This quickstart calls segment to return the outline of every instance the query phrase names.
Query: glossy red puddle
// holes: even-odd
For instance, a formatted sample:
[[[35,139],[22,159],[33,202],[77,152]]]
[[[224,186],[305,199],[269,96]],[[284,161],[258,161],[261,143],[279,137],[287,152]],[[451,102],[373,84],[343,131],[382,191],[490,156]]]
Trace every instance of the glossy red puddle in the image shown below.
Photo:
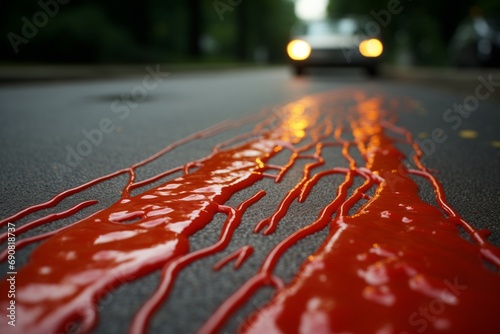
[[[52,333],[66,331],[69,324],[79,324],[81,332],[90,332],[98,320],[96,302],[112,289],[156,270],[161,270],[161,280],[157,290],[136,314],[130,328],[131,333],[146,332],[156,309],[165,302],[180,271],[194,261],[224,251],[249,206],[256,205],[266,192],[260,191],[234,208],[224,204],[233,194],[268,177],[280,182],[301,158],[307,160],[300,181],[290,190],[272,216],[255,224],[255,232],[273,233],[293,202],[304,202],[318,181],[330,174],[344,175],[343,184],[330,190],[335,198],[323,208],[317,219],[280,242],[265,258],[259,270],[218,308],[201,329],[201,333],[219,332],[235,312],[259,289],[266,286],[274,287],[277,291],[267,305],[252,314],[240,327],[241,332],[264,333],[325,333],[348,332],[356,333],[447,332],[494,332],[500,329],[495,317],[500,307],[500,275],[485,266],[485,261],[498,269],[500,265],[500,250],[486,241],[487,232],[476,230],[459,216],[446,202],[444,191],[437,180],[420,162],[420,151],[408,131],[396,125],[394,115],[384,110],[382,98],[368,98],[360,92],[342,91],[303,99],[285,106],[279,111],[263,117],[253,131],[217,145],[210,155],[143,181],[135,181],[136,169],[177,147],[196,139],[202,139],[252,121],[226,122],[173,144],[151,158],[58,195],[50,201],[31,207],[1,221],[2,225],[16,221],[36,211],[55,206],[63,199],[105,180],[126,173],[131,177],[121,199],[110,207],[57,231],[17,240],[18,249],[36,241],[44,240],[33,252],[27,265],[19,270],[16,279],[16,333]],[[285,284],[274,272],[277,263],[285,252],[298,241],[326,227],[331,231],[323,244],[301,267],[292,282]],[[216,213],[224,213],[227,217],[218,241],[213,246],[190,252],[189,237],[209,224]],[[18,226],[18,234],[73,214],[96,201],[85,201],[65,211]],[[318,170],[324,164],[323,149],[334,146],[340,148],[349,166]],[[219,261],[212,269],[217,270],[231,262],[236,270],[253,253],[252,245],[246,245]],[[434,189],[439,208],[426,203],[419,196],[419,188],[409,175],[425,178]],[[129,191],[154,182],[177,171],[184,171],[183,175],[135,196]],[[417,153],[412,158],[416,168],[410,169],[403,163],[404,157],[395,145],[396,141],[410,145]],[[282,150],[290,150],[292,154],[285,166],[268,165],[268,160]],[[0,305],[6,310],[8,285],[4,279],[0,284]],[[348,212],[362,199],[368,199],[354,215]],[[466,241],[459,234],[458,225],[468,233],[473,242]],[[2,321],[1,333],[12,332],[13,328]],[[356,149],[365,161],[356,161],[351,154]],[[365,180],[361,186],[353,188],[355,177]],[[366,194],[375,188],[373,198]],[[5,250],[1,255],[4,262],[7,254]],[[275,169],[276,175],[266,172]]]

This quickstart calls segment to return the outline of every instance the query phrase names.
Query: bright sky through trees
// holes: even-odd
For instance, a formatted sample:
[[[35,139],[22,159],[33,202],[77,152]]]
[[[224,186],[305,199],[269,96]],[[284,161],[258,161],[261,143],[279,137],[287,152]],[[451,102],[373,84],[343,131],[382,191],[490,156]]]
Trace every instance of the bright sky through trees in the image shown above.
[[[305,20],[312,20],[321,19],[326,16],[326,7],[328,4],[328,0],[297,0],[295,6],[295,12],[298,18]]]

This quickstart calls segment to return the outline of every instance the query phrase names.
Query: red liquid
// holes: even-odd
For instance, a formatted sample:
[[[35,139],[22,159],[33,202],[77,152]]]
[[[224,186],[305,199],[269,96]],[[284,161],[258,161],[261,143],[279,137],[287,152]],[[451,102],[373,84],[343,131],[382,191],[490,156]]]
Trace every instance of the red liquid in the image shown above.
[[[374,174],[387,179],[377,185],[376,195],[353,216],[345,215],[351,205],[346,200],[331,224],[331,233],[321,248],[304,264],[291,284],[280,290],[264,308],[254,313],[242,328],[245,333],[343,333],[378,333],[423,332],[478,333],[499,332],[500,326],[496,320],[500,306],[500,277],[485,267],[481,259],[481,252],[498,265],[498,250],[478,240],[479,245],[474,245],[459,236],[454,223],[460,223],[454,212],[450,210],[448,219],[436,208],[422,201],[418,194],[418,188],[401,161],[401,155],[381,125],[381,114],[377,106],[360,105],[360,120],[351,123],[356,142],[360,142],[367,163],[366,167]]]
[[[380,110],[380,99],[363,102],[364,96],[342,92],[337,95],[309,98],[287,105],[275,124],[273,115],[258,125],[243,143],[227,148],[231,141],[215,148],[210,156],[174,170],[185,170],[185,175],[136,196],[129,196],[130,190],[154,181],[160,177],[135,183],[135,168],[154,159],[159,155],[99,180],[127,172],[132,176],[121,200],[113,205],[56,233],[20,241],[21,246],[38,239],[47,238],[33,253],[28,264],[18,272],[16,280],[17,331],[25,333],[47,333],[63,331],[72,323],[80,323],[84,332],[91,331],[97,320],[96,301],[113,288],[162,267],[162,279],[157,291],[134,318],[131,329],[133,333],[144,332],[155,310],[167,297],[179,271],[194,261],[223,250],[227,246],[247,207],[257,202],[265,194],[261,191],[235,209],[224,205],[231,195],[269,175],[266,169],[280,169],[276,181],[280,180],[298,159],[313,159],[304,169],[302,180],[289,192],[273,216],[257,224],[256,231],[273,232],[293,201],[303,202],[318,180],[328,174],[345,174],[345,182],[336,191],[338,196],[325,207],[316,221],[282,241],[266,258],[257,274],[223,304],[200,331],[211,332],[221,329],[231,314],[260,287],[271,285],[279,290],[266,307],[253,315],[242,327],[243,332],[312,332],[398,332],[402,330],[413,332],[422,328],[474,332],[484,332],[494,327],[494,316],[500,305],[500,277],[484,266],[483,258],[499,267],[499,250],[487,243],[484,237],[465,222],[447,205],[440,184],[422,167],[417,154],[414,158],[419,170],[408,171],[401,161],[403,157],[386,132],[391,131],[404,136],[407,144],[415,145],[406,131],[395,126],[392,118]],[[330,235],[321,248],[302,267],[293,282],[286,286],[272,272],[281,255],[297,241],[327,226],[331,228]],[[206,226],[217,212],[225,213],[227,218],[219,241],[212,246],[193,252],[189,251],[188,237]],[[324,164],[321,151],[328,146],[342,146],[344,156],[350,164],[350,168],[334,168],[313,175],[314,169]],[[435,188],[439,205],[448,216],[420,199],[417,186],[409,176],[411,172],[428,178]],[[96,183],[92,181],[46,203],[27,209],[1,222],[13,221],[36,210],[54,205],[66,196]],[[351,99],[359,102],[349,113],[328,110],[318,111],[318,106]],[[266,165],[266,161],[284,148],[292,149],[291,161],[284,167]],[[377,187],[376,194],[356,215],[348,216],[349,209],[372,187]],[[216,269],[233,260],[238,267],[252,252],[248,245],[217,264]],[[349,152],[357,148],[366,160],[366,166],[357,166]],[[5,309],[8,286],[4,280],[0,284],[0,306]],[[193,135],[179,144],[214,133],[232,124],[226,124],[212,130]],[[347,198],[354,177],[363,177],[366,182]],[[455,225],[463,226],[474,240],[475,245],[461,238]],[[354,140],[342,140],[344,120],[349,122]],[[55,216],[33,222],[30,228],[59,218]],[[86,202],[66,212],[72,213],[94,202]],[[2,333],[13,329],[2,322]],[[305,154],[312,148],[316,149],[314,154]],[[296,147],[304,139],[310,142]]]

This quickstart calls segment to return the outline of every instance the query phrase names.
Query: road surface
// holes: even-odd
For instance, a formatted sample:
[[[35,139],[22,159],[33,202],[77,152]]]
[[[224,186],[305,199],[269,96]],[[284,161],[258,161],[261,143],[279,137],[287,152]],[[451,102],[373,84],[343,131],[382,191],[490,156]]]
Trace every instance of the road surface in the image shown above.
[[[369,95],[402,101],[397,110],[400,125],[408,129],[418,140],[424,152],[424,164],[433,170],[444,187],[450,204],[469,222],[477,228],[487,228],[492,231],[491,242],[500,247],[500,205],[500,102],[490,95],[498,94],[500,77],[488,78],[487,73],[469,88],[453,90],[446,87],[385,79],[369,80],[356,71],[333,71],[326,74],[317,73],[301,78],[293,78],[288,68],[252,69],[197,73],[168,73],[151,65],[137,78],[105,80],[4,85],[0,87],[0,178],[2,183],[0,218],[7,217],[26,207],[49,200],[54,195],[98,177],[126,167],[152,155],[171,143],[228,119],[237,119],[255,114],[264,109],[279,111],[281,105],[309,95],[342,91],[361,91]],[[218,255],[202,260],[183,270],[168,300],[155,315],[150,325],[151,333],[167,329],[171,332],[192,332],[199,328],[225,298],[255,272],[267,251],[299,224],[297,216],[285,218],[274,235],[267,236],[241,232],[225,251],[225,256],[245,244],[254,244],[255,252],[239,270],[235,271],[229,266],[223,269],[224,279],[209,269],[224,256]],[[132,316],[153,291],[160,275],[156,272],[112,292],[99,306],[99,323],[95,333],[121,333],[127,330]],[[117,201],[126,180],[121,176],[91,188],[62,202],[58,208],[68,208],[84,199],[96,198],[100,204],[82,210],[72,218],[63,219],[36,231],[47,231],[84,217]],[[225,135],[196,141],[141,169],[145,178],[207,155],[216,143],[236,135],[246,129],[235,129]],[[278,266],[277,273],[288,281],[298,267],[320,244],[325,232],[320,232],[294,247]],[[277,202],[297,181],[301,173],[291,173],[266,196],[270,199],[257,209],[249,209],[246,219],[249,226],[271,213]],[[223,217],[217,216],[211,226],[191,238],[191,245],[194,250],[210,245],[218,235]],[[258,294],[227,326],[228,332],[233,332],[238,320],[270,297],[271,289]],[[23,266],[33,246],[18,252],[17,267]],[[230,203],[235,206],[258,188],[253,188],[231,199]],[[306,220],[317,215],[314,206],[301,212]],[[430,201],[433,197],[430,188],[422,188],[422,197]],[[38,218],[51,211],[33,214],[30,218]],[[466,104],[459,112],[450,111],[460,106]],[[8,271],[2,263],[2,274]]]

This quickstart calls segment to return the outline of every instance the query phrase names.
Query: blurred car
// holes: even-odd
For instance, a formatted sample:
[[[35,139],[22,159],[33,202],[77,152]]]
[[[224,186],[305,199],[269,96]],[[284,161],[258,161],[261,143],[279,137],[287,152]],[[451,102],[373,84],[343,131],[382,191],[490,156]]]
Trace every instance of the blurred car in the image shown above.
[[[449,46],[450,60],[453,66],[462,67],[491,66],[500,67],[500,19],[482,17],[482,16],[465,19],[456,29]]]
[[[336,20],[327,20],[304,22],[295,27],[292,32],[292,36],[291,40],[287,46],[287,53],[290,59],[296,75],[303,75],[305,67],[322,66],[342,66],[365,67],[371,77],[378,74],[378,66],[383,50],[383,45],[379,36],[369,37],[364,33],[363,29],[368,21],[360,18],[343,18]]]

